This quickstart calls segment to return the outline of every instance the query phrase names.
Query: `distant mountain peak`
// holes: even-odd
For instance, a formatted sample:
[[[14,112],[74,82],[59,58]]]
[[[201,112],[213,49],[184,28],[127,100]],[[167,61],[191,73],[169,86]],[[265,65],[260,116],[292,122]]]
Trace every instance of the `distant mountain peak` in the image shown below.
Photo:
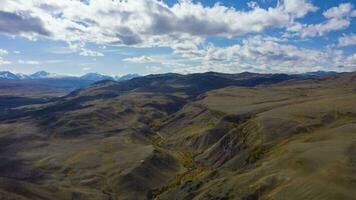
[[[15,80],[38,79],[59,79],[72,78],[76,79],[87,80],[93,82],[105,80],[125,81],[130,80],[134,78],[141,77],[139,74],[134,73],[121,76],[117,76],[113,77],[108,75],[104,75],[99,73],[94,72],[88,73],[78,77],[72,76],[60,75],[42,70],[29,75],[24,74],[20,73],[13,73],[9,71],[0,71],[0,79],[5,80]],[[260,77],[269,75],[273,74],[262,74],[249,72],[245,72],[234,74],[229,74],[214,72],[204,72],[206,73],[191,74],[189,75],[196,77],[204,78],[205,76],[209,76],[228,77],[236,79],[246,79],[254,77]],[[338,72],[330,71],[315,71],[313,72],[308,72],[300,74],[294,74],[300,77],[311,77],[309,78],[318,77],[324,77],[334,75]],[[166,73],[164,74],[155,74],[147,75],[146,78],[160,78],[179,77],[183,77],[187,75],[172,73]],[[277,73],[273,75],[278,75]]]
[[[40,71],[39,71],[32,74],[33,75],[49,75],[50,73],[46,71],[42,71],[44,70]]]
[[[8,71],[0,71],[0,79],[15,80],[19,79],[20,78],[16,75]]]
[[[43,70],[30,74],[28,76],[27,74],[19,73],[13,73],[9,71],[0,71],[0,79],[5,80],[16,80],[37,79],[51,79],[72,78],[76,78],[84,80],[93,81],[91,82],[106,80],[126,81],[140,76],[139,74],[131,73],[133,74],[128,74],[121,76],[116,76],[114,77],[93,72],[85,74],[84,75],[79,77],[62,75],[57,74],[48,72]]]
[[[104,75],[97,73],[88,73],[80,77],[82,79],[92,80],[94,81],[109,80],[115,80],[110,76]]]
[[[134,78],[140,77],[140,75],[135,73],[131,74],[127,74],[122,76],[121,77],[117,76],[115,78],[116,81],[123,81],[130,80]]]
[[[40,71],[34,73],[30,75],[29,76],[30,79],[36,79],[47,78],[51,78],[62,77],[62,76],[55,74],[50,73],[46,71],[42,71],[44,70]]]

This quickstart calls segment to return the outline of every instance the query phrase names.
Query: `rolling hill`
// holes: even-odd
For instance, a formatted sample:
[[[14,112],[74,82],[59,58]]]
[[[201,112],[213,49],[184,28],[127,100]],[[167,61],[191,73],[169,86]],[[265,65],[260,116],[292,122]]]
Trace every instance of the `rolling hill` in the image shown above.
[[[356,73],[345,73],[316,76],[244,73],[238,74],[208,73],[183,75],[177,74],[162,74],[139,77],[123,82],[104,80],[71,92],[58,98],[51,98],[43,101],[18,104],[5,103],[0,118],[0,199],[42,200],[47,199],[196,199],[226,200],[231,199],[249,200],[260,199],[353,199],[355,195],[356,181],[356,133]]]

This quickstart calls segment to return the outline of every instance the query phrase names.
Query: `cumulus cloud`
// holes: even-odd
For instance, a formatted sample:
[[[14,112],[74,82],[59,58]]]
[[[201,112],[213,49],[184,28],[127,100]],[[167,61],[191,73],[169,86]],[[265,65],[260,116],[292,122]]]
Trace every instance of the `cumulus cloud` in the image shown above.
[[[3,59],[4,58],[0,57],[0,65],[4,65],[11,64],[11,62]]]
[[[123,59],[123,61],[127,62],[136,63],[142,64],[145,63],[149,63],[154,62],[154,59],[152,57],[148,56],[141,56],[139,57],[131,57]]]
[[[90,42],[104,44],[166,46],[183,41],[198,40],[207,36],[233,37],[255,32],[261,32],[268,28],[288,26],[293,20],[304,16],[309,12],[315,11],[317,8],[306,0],[285,0],[273,7],[261,8],[256,4],[249,11],[241,11],[219,4],[211,6],[205,6],[200,3],[195,3],[189,0],[182,0],[172,6],[158,0],[93,0],[86,2],[75,0],[50,1],[30,0],[25,2],[16,0],[2,0],[0,9],[2,13],[2,22],[7,30],[1,30],[16,35],[30,35],[45,36],[57,40],[62,40],[70,42]]]
[[[8,51],[4,49],[0,49],[0,65],[11,64],[11,62],[4,59],[3,56],[8,54]]]
[[[347,28],[350,24],[350,20],[346,19],[343,19],[333,18],[319,24],[312,24],[308,25],[304,24],[297,24],[289,28],[290,31],[297,32],[297,34],[301,36],[302,38],[319,36],[323,36],[330,32],[340,30]]]
[[[349,65],[356,65],[356,53],[354,54],[353,54],[347,57],[346,59]]]
[[[3,49],[0,49],[0,56],[2,56],[8,54],[8,51]]]
[[[301,36],[303,38],[308,37],[323,36],[330,32],[344,29],[350,26],[352,18],[356,16],[356,12],[353,8],[353,5],[350,3],[343,3],[338,6],[333,7],[323,12],[324,17],[327,18],[324,22],[316,24],[302,24],[297,22],[287,28],[288,31],[293,32],[297,35]]]
[[[45,29],[41,19],[27,15],[23,15],[15,13],[2,11],[0,9],[0,32],[1,32],[13,35],[23,35],[34,36],[38,35],[49,36],[50,32]]]
[[[85,48],[85,43],[83,42],[69,42],[69,48],[70,50],[75,52],[79,52],[79,55],[83,56],[92,57],[99,57],[104,56],[104,54],[100,52],[92,50]]]
[[[292,45],[278,38],[258,36],[254,36],[243,40],[242,44],[238,44],[224,48],[212,46],[199,50],[204,52],[204,56],[196,57],[201,60],[201,64],[197,66],[192,66],[175,70],[185,73],[208,71],[233,72],[244,71],[267,72],[301,73],[302,72],[326,69],[335,71],[342,70],[351,71],[356,69],[356,64],[352,58],[345,57],[342,52],[331,49],[313,50]]]
[[[187,42],[178,43],[171,46],[171,49],[172,47],[174,53],[179,54],[184,57],[187,58],[195,59],[204,56],[205,52],[199,49],[197,44],[190,42],[187,41]]]
[[[335,50],[330,49],[314,50],[295,46],[278,38],[260,36],[244,38],[241,43],[223,47],[217,47],[207,42],[206,38],[211,36],[228,39],[254,34],[260,34],[269,29],[277,29],[302,38],[324,36],[330,32],[344,29],[350,26],[352,18],[356,16],[352,3],[344,3],[324,11],[325,22],[315,24],[303,24],[299,20],[311,12],[315,12],[319,9],[308,0],[281,0],[271,7],[262,8],[256,3],[250,3],[248,10],[241,10],[218,3],[209,7],[193,0],[181,0],[171,6],[160,0],[93,0],[89,1],[75,0],[25,0],[0,0],[0,32],[16,36],[22,36],[30,38],[44,38],[68,42],[69,50],[83,56],[104,56],[103,53],[88,48],[88,43],[103,46],[170,47],[175,55],[179,55],[195,65],[191,66],[181,62],[171,62],[159,60],[150,56],[145,56],[126,58],[122,61],[133,63],[150,63],[159,64],[176,65],[185,71],[203,70],[234,71],[243,69],[285,72],[290,71],[300,72],[320,69],[324,67],[341,66],[351,69],[354,65],[353,58]],[[339,39],[339,47],[353,44],[353,38],[345,36]]]
[[[335,18],[350,17],[354,17],[356,13],[353,9],[353,5],[350,3],[343,3],[336,7],[333,7],[329,9],[324,12],[323,11],[323,15],[327,18]]]
[[[315,12],[318,8],[314,5],[305,0],[284,0],[284,10],[289,13],[293,14],[294,16],[301,17],[305,16],[308,12]]]
[[[100,52],[87,49],[83,48],[80,52],[79,55],[85,56],[98,57],[104,56],[104,54]]]
[[[0,65],[4,65],[11,64],[11,62],[3,59],[3,58],[0,57]]]
[[[356,36],[355,34],[351,34],[349,35],[344,35],[338,39],[338,46],[343,47],[354,45],[356,45]]]
[[[31,60],[18,60],[18,63],[22,64],[31,65],[36,65],[40,64],[39,61]]]

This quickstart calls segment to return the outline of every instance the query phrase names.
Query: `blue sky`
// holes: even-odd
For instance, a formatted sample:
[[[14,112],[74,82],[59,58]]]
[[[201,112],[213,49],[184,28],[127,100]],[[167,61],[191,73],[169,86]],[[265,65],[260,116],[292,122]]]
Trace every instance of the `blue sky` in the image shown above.
[[[65,0],[61,1],[51,0],[46,1],[36,0],[1,0],[0,5],[0,71],[6,70],[21,73],[31,73],[42,70],[58,74],[79,75],[91,72],[97,72],[110,75],[121,75],[131,73],[147,74],[172,72],[189,73],[212,71],[235,73],[246,71],[270,73],[297,73],[320,70],[349,71],[356,71],[356,5],[350,0],[261,0],[257,1],[235,0],[223,0],[219,1],[207,0],[183,0],[179,1],[171,0],[160,1],[156,0]]]

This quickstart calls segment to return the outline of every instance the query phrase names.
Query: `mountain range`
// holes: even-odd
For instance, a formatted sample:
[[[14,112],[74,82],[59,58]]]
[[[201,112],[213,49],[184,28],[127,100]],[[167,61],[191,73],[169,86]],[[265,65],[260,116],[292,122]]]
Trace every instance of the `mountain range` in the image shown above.
[[[187,92],[203,92],[214,88],[231,85],[250,86],[261,84],[267,84],[292,79],[299,79],[318,78],[336,75],[336,72],[329,72],[323,71],[311,72],[300,74],[263,74],[247,72],[232,74],[227,74],[214,72],[210,72],[184,75],[172,73],[162,74],[153,74],[141,77],[137,74],[128,74],[120,77],[118,76],[113,77],[96,73],[89,73],[79,77],[73,76],[68,76],[55,74],[44,71],[40,71],[29,75],[12,73],[7,71],[0,71],[0,95],[8,95],[26,97],[44,97],[62,96],[75,90],[87,87],[98,82],[106,81],[125,82],[122,87],[129,89],[141,85],[149,84],[147,83],[152,80],[162,81],[167,80],[168,82],[161,85],[155,85],[157,92],[165,88],[169,89],[168,85],[173,81],[181,84],[194,86]]]
[[[60,75],[51,73],[44,71],[39,71],[29,75],[18,73],[14,73],[7,71],[0,71],[0,79],[7,80],[21,80],[42,79],[62,79],[75,78],[94,81],[107,80],[123,81],[138,77],[141,75],[135,74],[129,74],[121,76],[117,76],[113,77],[96,73],[88,73],[84,75],[80,76],[74,76]]]
[[[110,80],[111,81],[119,81],[117,82],[126,81],[140,76],[137,74],[128,74],[120,77],[118,76],[113,77],[96,73],[89,73],[79,77],[73,76],[68,76],[55,74],[44,71],[40,71],[29,75],[23,74],[13,73],[6,71],[0,71],[0,95],[4,94],[9,95],[17,95],[29,97],[44,96],[61,96],[66,94],[74,90],[86,87],[98,81]]]
[[[88,73],[81,76],[57,75],[59,74],[50,73],[45,71],[39,71],[29,75],[20,73],[14,73],[7,71],[0,71],[0,79],[5,80],[19,80],[40,79],[57,79],[76,78],[80,79],[96,81],[107,80],[123,81],[128,80],[139,77],[141,76],[138,74],[128,74],[121,76],[112,76],[104,75],[97,73]],[[309,72],[298,74],[294,74],[304,77],[321,77],[326,76],[333,75],[337,74],[337,72],[331,71],[316,71],[314,72]],[[255,73],[243,72],[245,73],[241,73],[241,75],[248,75],[253,74]]]

